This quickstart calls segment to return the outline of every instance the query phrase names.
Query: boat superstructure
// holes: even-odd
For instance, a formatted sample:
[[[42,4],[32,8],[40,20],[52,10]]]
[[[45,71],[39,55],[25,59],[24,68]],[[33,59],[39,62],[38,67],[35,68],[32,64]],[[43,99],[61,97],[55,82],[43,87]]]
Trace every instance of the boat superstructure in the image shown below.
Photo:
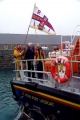
[[[34,64],[34,71],[31,70],[30,72],[34,72],[36,77],[37,78],[28,77],[27,76],[27,72],[29,71],[27,68],[27,60],[25,61],[26,69],[23,69],[23,61],[20,61],[21,65],[21,69],[19,70],[17,70],[16,63],[15,61],[15,70],[16,75],[11,82],[11,86],[14,100],[16,100],[20,108],[21,116],[25,116],[24,119],[27,120],[27,119],[34,120],[79,120],[80,118],[80,70],[80,55],[79,50],[74,50],[74,45],[73,48],[71,48],[69,46],[70,44],[72,47],[72,40],[71,43],[67,41],[67,42],[62,42],[62,38],[61,41],[61,45],[62,51],[61,51],[50,56],[50,54],[49,53],[49,58],[47,58],[43,60],[41,60],[43,63],[43,71],[37,71],[36,66],[36,60],[33,60]],[[69,80],[66,76],[66,82],[64,82],[56,81],[56,78],[52,76],[52,66],[55,60],[56,63],[57,63],[56,61],[59,57],[61,59],[65,58],[67,59],[70,66],[70,75]],[[61,76],[63,79],[65,75],[65,71],[63,74],[63,69],[62,69],[64,65],[60,64],[58,64],[55,67],[55,74],[61,75]],[[44,78],[42,79],[38,79],[37,76],[37,74],[38,72],[43,73]],[[68,46],[69,47],[65,49],[64,46],[65,43],[69,45]],[[75,47],[80,41],[80,37],[77,41]],[[71,55],[72,50],[75,54]],[[62,53],[65,52],[65,54]],[[20,75],[20,76],[17,75],[21,74]],[[67,67],[65,70],[66,71]],[[79,49],[79,46],[78,47]],[[66,57],[63,57],[64,56]],[[68,70],[67,71],[68,73]]]

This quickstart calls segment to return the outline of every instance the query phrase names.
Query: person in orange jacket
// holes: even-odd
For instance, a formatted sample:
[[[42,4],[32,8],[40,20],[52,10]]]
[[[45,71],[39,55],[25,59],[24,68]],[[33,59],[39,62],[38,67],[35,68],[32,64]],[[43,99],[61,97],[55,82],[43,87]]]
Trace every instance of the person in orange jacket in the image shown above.
[[[40,44],[37,44],[34,52],[34,59],[45,59],[45,53],[42,49]],[[37,65],[37,71],[43,71],[43,61],[42,60],[38,60],[36,61]],[[39,79],[43,79],[43,73],[37,73]]]

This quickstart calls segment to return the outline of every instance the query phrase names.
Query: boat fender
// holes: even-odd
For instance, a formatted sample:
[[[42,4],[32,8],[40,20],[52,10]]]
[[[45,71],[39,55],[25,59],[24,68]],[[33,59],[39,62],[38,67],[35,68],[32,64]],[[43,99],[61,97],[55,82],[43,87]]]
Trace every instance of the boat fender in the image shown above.
[[[57,56],[56,60],[53,61],[51,67],[51,72],[52,76],[56,81],[60,83],[64,83],[68,81],[71,75],[71,70],[70,63],[69,63],[67,58],[62,56],[58,57]],[[64,65],[66,67],[66,71],[64,77],[60,77],[59,75],[55,73],[55,66],[58,65]]]

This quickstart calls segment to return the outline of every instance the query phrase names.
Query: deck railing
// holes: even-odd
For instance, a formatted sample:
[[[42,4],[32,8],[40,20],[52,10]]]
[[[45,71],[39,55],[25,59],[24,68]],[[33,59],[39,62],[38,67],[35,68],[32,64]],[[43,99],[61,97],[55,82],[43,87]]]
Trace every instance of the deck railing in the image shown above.
[[[43,63],[43,71],[37,71],[36,66],[36,62],[37,60],[34,60],[33,59],[34,65],[34,71],[32,70],[28,70],[27,64],[27,59],[26,61],[24,60],[19,61],[21,66],[21,69],[19,70],[18,71],[17,66],[15,63],[15,70],[13,70],[17,73],[16,74],[15,80],[17,80],[18,76],[17,72],[20,72],[21,78],[22,76],[21,80],[23,80],[23,81],[27,79],[27,80],[30,79],[32,80],[32,82],[40,83],[38,82],[42,81],[44,86],[45,84],[46,86],[46,82],[48,86],[51,87],[56,87],[56,85],[60,86],[61,89],[62,87],[62,89],[66,87],[67,86],[68,88],[69,86],[71,91],[75,91],[79,92],[80,95],[80,88],[78,87],[77,87],[80,83],[80,75],[79,70],[76,74],[73,69],[74,69],[74,67],[73,63],[75,63],[80,64],[80,61],[76,60],[76,57],[79,57],[77,56],[76,55],[74,61],[73,59],[69,60],[71,67],[71,77],[68,82],[64,83],[65,84],[57,83],[52,76],[50,71],[45,71],[44,67],[45,65],[44,64],[46,60],[47,62],[47,60],[51,62],[52,65],[52,62],[54,59],[55,58],[51,59],[41,59],[41,60]],[[37,78],[28,77],[27,74],[29,72],[34,72],[36,77]],[[43,73],[43,77],[44,75],[43,79],[38,79],[37,74],[38,73]],[[26,67],[24,70],[23,67],[23,62],[25,62]],[[28,61],[32,61],[32,60],[28,60]],[[13,62],[16,63],[15,61]],[[38,58],[38,62],[39,60]]]

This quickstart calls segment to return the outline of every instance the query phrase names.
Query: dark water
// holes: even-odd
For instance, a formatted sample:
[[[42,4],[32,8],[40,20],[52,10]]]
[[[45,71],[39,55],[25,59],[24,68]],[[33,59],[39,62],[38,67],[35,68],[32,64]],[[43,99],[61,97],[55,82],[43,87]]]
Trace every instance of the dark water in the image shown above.
[[[14,119],[16,116],[18,112],[18,105],[17,104],[12,97],[12,93],[11,89],[10,82],[12,79],[14,75],[13,69],[3,70],[4,69],[1,70],[0,68],[0,120],[14,120]]]

